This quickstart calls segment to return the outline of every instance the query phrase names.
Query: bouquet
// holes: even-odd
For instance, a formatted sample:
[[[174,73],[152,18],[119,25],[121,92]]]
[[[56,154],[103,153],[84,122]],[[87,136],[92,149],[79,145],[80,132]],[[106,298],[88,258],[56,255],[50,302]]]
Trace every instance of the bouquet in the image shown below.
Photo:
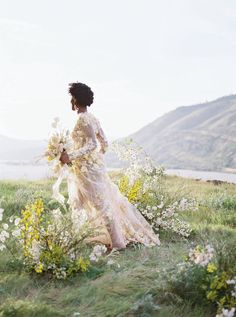
[[[72,145],[72,139],[71,141],[69,130],[62,129],[59,123],[59,118],[55,118],[52,124],[53,130],[53,131],[49,139],[46,151],[45,150],[44,156],[50,164],[53,163],[55,172],[59,170],[61,166],[60,158],[63,151],[69,151]],[[67,164],[71,166],[71,163]]]
[[[65,197],[59,192],[60,185],[63,179],[68,177],[69,170],[68,169],[72,164],[71,162],[67,164],[62,164],[60,160],[61,154],[65,151],[69,152],[73,147],[73,143],[68,130],[63,129],[59,123],[59,118],[55,118],[52,124],[53,131],[52,132],[48,142],[47,148],[44,154],[44,157],[52,167],[54,173],[58,174],[58,177],[56,181],[53,186],[53,193],[52,197],[54,198],[62,204],[64,204]]]

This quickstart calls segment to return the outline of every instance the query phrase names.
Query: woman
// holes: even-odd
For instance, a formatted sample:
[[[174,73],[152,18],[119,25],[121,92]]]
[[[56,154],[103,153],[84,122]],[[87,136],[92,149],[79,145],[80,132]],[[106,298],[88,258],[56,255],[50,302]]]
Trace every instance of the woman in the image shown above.
[[[90,222],[94,222],[94,225],[101,228],[98,235],[93,238],[94,241],[100,242],[111,248],[124,249],[129,242],[137,242],[148,246],[160,244],[158,236],[153,232],[152,228],[135,206],[130,203],[126,197],[121,194],[117,186],[111,180],[106,170],[104,163],[103,155],[109,146],[105,135],[97,118],[88,111],[88,107],[93,103],[93,92],[87,85],[77,82],[69,85],[69,92],[72,96],[71,100],[72,110],[77,112],[78,117],[77,122],[71,135],[74,142],[74,149],[68,153],[64,151],[60,159],[63,164],[72,163],[72,168],[71,178],[68,183],[69,189],[69,200],[73,210],[80,215],[80,211],[85,211],[86,215]]]

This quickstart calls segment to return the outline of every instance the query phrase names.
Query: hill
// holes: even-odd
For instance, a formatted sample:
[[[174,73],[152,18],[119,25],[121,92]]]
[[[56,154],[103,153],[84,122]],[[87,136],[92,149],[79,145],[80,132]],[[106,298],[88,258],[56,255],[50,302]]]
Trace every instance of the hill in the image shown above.
[[[229,95],[210,102],[189,106],[183,106],[175,109],[158,118],[138,131],[129,136],[142,146],[154,159],[157,163],[162,164],[168,169],[186,169],[216,171],[225,171],[236,172],[236,95]],[[35,162],[38,156],[42,154],[46,145],[46,141],[40,140],[22,140],[6,137],[0,135],[0,161],[20,161]],[[114,168],[123,166],[114,153],[108,152],[106,155],[106,162],[108,167]]]
[[[191,169],[203,170],[228,171],[236,169],[236,95],[229,95],[210,102],[189,106],[182,106],[160,117],[130,136],[138,143],[143,146],[148,153],[159,163],[165,165],[166,168]]]
[[[46,141],[40,140],[24,140],[12,138],[6,136],[0,135],[0,160],[3,161],[13,162],[14,161],[20,161],[35,162],[38,156],[42,155],[43,152],[46,146]]]

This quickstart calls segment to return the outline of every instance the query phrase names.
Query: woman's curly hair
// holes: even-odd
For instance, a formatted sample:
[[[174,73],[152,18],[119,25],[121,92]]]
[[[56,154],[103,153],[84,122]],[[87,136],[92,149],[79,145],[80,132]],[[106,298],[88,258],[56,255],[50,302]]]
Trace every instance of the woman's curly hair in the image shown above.
[[[88,85],[82,83],[76,82],[77,83],[73,83],[69,84],[69,93],[75,98],[79,105],[84,106],[89,106],[93,103],[94,95],[94,94],[90,87],[86,86]]]

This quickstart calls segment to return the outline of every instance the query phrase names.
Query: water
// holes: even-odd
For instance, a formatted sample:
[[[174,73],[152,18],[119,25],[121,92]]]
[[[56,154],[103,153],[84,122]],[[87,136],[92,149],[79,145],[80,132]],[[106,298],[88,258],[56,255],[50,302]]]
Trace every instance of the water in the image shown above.
[[[166,174],[171,175],[175,175],[187,178],[199,179],[206,180],[216,180],[225,181],[231,183],[235,183],[236,185],[236,174],[219,172],[203,171],[184,170],[172,169],[168,169],[170,170],[166,170]]]
[[[53,174],[49,167],[46,165],[24,164],[7,164],[0,161],[0,180],[37,180],[42,179],[49,178],[54,175]],[[112,170],[110,169],[108,168],[108,170]]]
[[[9,164],[1,163],[0,161],[0,180],[7,179],[15,180],[19,179],[26,180],[36,180],[50,177],[51,173],[47,165],[43,165],[23,164]]]
[[[0,162],[0,180],[6,179],[17,180],[17,179],[34,180],[42,179],[50,177],[52,175],[47,165],[20,164],[7,164],[3,162]],[[175,175],[188,178],[207,180],[219,180],[228,182],[236,184],[236,174],[216,172],[201,171],[183,170],[169,169],[165,172],[170,175]]]

